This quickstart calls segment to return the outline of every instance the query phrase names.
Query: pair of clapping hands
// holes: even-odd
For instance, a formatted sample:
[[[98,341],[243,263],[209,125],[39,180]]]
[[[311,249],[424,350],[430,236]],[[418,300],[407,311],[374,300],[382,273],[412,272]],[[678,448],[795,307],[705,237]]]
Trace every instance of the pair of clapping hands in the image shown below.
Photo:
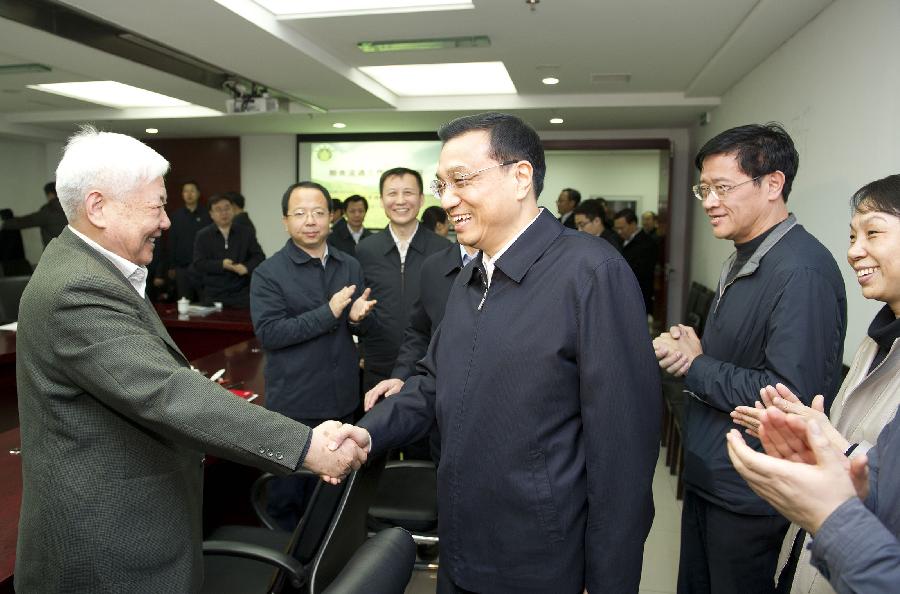
[[[731,414],[734,422],[744,427],[747,433],[759,438],[765,451],[765,455],[749,447],[735,428],[727,434],[728,454],[736,469],[758,495],[769,502],[784,516],[814,535],[828,516],[847,500],[857,496],[864,499],[868,493],[868,476],[867,457],[863,454],[850,459],[845,454],[850,445],[831,424],[824,412],[824,399],[821,395],[814,397],[811,407],[807,407],[783,384],[763,388],[760,392],[761,401],[756,402],[754,407],[739,406]]]
[[[357,469],[366,461],[371,442],[369,433],[365,429],[349,424],[344,424],[337,421],[326,421],[313,429],[310,445],[302,466],[318,475],[324,480],[332,484],[337,484],[353,470]]]

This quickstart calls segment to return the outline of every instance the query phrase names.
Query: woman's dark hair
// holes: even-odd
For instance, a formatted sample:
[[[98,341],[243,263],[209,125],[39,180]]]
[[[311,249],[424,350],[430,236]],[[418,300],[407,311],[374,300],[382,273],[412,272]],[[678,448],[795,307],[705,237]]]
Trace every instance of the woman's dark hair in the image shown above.
[[[895,174],[869,183],[855,192],[851,198],[851,214],[870,212],[883,212],[900,217],[900,175]]]

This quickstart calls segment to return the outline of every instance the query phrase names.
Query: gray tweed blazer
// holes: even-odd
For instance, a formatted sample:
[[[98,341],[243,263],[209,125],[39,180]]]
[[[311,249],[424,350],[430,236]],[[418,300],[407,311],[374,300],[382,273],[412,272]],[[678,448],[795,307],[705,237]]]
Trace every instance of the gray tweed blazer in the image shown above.
[[[308,428],[285,417],[244,401],[192,370],[148,301],[140,297],[114,265],[67,229],[47,247],[21,301],[17,339],[17,382],[22,443],[23,493],[15,574],[16,591],[25,593],[175,593],[196,591],[202,583],[201,539],[202,451],[281,474],[292,471],[305,455],[311,435]]]

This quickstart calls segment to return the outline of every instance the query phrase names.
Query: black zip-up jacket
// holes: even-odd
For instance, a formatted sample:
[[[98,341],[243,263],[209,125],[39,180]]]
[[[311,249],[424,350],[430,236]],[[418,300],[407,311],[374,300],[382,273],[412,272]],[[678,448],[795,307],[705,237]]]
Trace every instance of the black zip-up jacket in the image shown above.
[[[685,483],[699,496],[734,512],[751,515],[776,515],[774,508],[753,493],[747,484],[736,472],[727,455],[725,435],[734,425],[729,414],[738,405],[753,406],[764,386],[782,382],[808,405],[816,394],[824,394],[828,407],[836,394],[841,380],[842,353],[846,327],[846,295],[842,277],[832,254],[791,216],[775,227],[731,281],[725,283],[735,255],[725,262],[716,296],[708,315],[702,339],[703,354],[694,360],[685,378],[686,397],[684,443]],[[751,446],[761,451],[760,441],[747,437]]]
[[[194,253],[194,269],[202,275],[203,295],[207,302],[219,301],[231,307],[249,308],[249,289],[251,276],[255,268],[265,259],[265,255],[259,245],[253,232],[246,226],[232,224],[227,240],[215,225],[211,225],[199,231],[196,235]],[[242,276],[223,268],[223,260],[227,258],[231,259],[236,264],[242,264],[247,267],[248,273]]]
[[[401,267],[399,254],[389,228],[360,241],[356,248],[356,256],[362,267],[367,287],[372,289],[371,296],[379,302],[372,314],[378,319],[377,329],[373,329],[363,338],[364,354],[366,368],[386,376],[390,374],[396,361],[403,336],[414,304],[419,297],[422,263],[430,255],[447,248],[449,242],[420,224],[410,243],[403,268]]]

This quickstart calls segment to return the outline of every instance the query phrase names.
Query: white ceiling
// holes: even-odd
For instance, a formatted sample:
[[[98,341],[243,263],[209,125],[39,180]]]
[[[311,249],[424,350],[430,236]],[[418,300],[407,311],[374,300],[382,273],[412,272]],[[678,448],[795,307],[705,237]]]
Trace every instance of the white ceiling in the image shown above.
[[[719,103],[721,95],[818,14],[831,0],[543,0],[531,11],[522,0],[475,0],[475,10],[277,21],[249,0],[67,0],[67,5],[226,70],[296,97],[289,113],[240,115],[205,118],[188,117],[176,110],[115,110],[24,88],[28,84],[90,80],[117,80],[221,111],[228,94],[0,17],[0,64],[39,63],[52,67],[49,73],[0,75],[0,134],[61,139],[80,121],[93,121],[108,129],[144,136],[144,127],[158,127],[161,136],[201,136],[264,133],[331,133],[333,121],[346,122],[345,132],[433,130],[441,123],[460,114],[494,109],[518,113],[540,130],[580,130],[687,127]],[[356,69],[362,66],[408,63],[467,62],[503,60],[518,91],[518,95],[489,97],[397,97]],[[491,47],[395,53],[365,54],[357,49],[357,42],[458,36],[488,35]],[[591,74],[631,74],[629,83],[591,83]],[[562,81],[551,88],[539,80],[550,73]],[[547,121],[554,116],[564,117],[566,123],[556,127]],[[321,107],[325,114],[309,109],[304,103]]]

